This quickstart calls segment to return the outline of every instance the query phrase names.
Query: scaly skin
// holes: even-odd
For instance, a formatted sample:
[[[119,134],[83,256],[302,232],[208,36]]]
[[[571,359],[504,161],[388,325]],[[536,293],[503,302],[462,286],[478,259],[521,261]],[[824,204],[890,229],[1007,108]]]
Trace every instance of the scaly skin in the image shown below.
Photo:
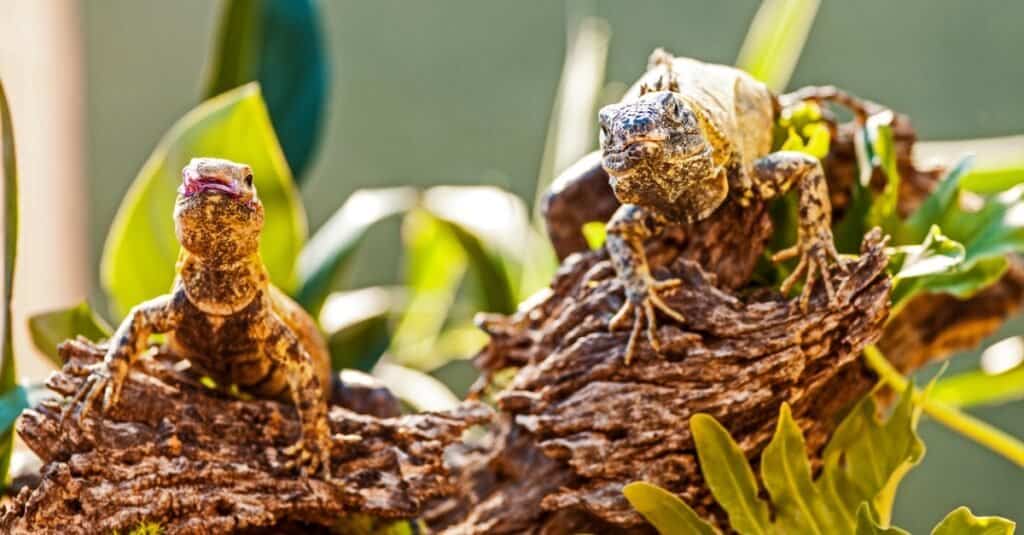
[[[770,153],[773,126],[779,103],[764,85],[737,69],[674,57],[659,49],[652,55],[648,71],[620,102],[600,110],[602,167],[608,173],[612,190],[622,205],[608,223],[606,245],[617,272],[625,284],[627,301],[610,322],[610,329],[627,328],[632,317],[631,333],[624,357],[627,363],[632,359],[645,324],[650,345],[658,351],[656,315],[657,310],[681,323],[686,320],[659,297],[658,290],[679,285],[679,280],[658,281],[651,276],[644,251],[644,243],[672,221],[698,221],[711,215],[729,197],[745,207],[755,200],[768,200],[796,187],[799,193],[800,216],[797,245],[774,256],[775,262],[800,257],[796,269],[782,284],[782,292],[787,294],[801,277],[806,277],[800,303],[806,310],[811,289],[820,275],[830,297],[834,294],[827,270],[833,262],[844,267],[833,243],[827,187],[820,161],[803,153],[782,151]]]
[[[236,384],[240,390],[261,398],[289,400],[295,404],[301,421],[302,435],[297,443],[285,451],[305,474],[330,478],[330,453],[332,441],[327,420],[327,395],[331,372],[329,352],[314,322],[302,308],[270,283],[259,254],[259,239],[265,213],[256,193],[251,169],[246,165],[213,158],[195,158],[183,171],[183,180],[174,210],[175,231],[182,246],[172,292],[134,307],[111,338],[105,359],[91,368],[89,376],[77,396],[85,401],[76,419],[81,422],[95,399],[102,397],[104,411],[117,404],[124,379],[132,363],[146,349],[150,334],[165,333],[168,352],[188,360],[199,371],[221,384]]]

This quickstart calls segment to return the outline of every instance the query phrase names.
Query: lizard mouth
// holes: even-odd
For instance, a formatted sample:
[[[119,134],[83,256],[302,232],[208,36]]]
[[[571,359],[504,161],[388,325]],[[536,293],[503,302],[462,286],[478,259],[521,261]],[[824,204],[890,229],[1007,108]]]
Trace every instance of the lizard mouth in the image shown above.
[[[652,157],[661,151],[660,140],[642,139],[631,142],[620,147],[611,147],[603,149],[602,164],[608,172],[625,172],[636,166],[641,162]]]
[[[218,192],[234,197],[239,197],[242,193],[236,182],[228,178],[210,175],[201,175],[192,169],[187,169],[183,174],[183,180],[181,185],[178,190],[181,195],[186,198],[208,191]]]

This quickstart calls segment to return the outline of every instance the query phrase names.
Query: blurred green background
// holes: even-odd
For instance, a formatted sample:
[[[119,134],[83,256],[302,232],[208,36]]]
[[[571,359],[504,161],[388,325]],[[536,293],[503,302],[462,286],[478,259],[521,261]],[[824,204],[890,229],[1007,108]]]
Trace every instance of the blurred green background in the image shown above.
[[[488,184],[505,187],[531,202],[566,43],[565,27],[571,12],[605,17],[612,31],[606,79],[629,83],[643,71],[648,53],[657,46],[708,61],[733,63],[758,1],[659,1],[558,3],[542,1],[496,3],[465,1],[421,2],[323,2],[322,7],[332,66],[329,110],[324,139],[303,194],[312,229],[321,224],[355,189],[395,185]],[[1023,2],[1007,0],[978,3],[944,0],[842,2],[825,0],[790,86],[831,83],[909,114],[923,139],[973,138],[1024,133],[1024,108],[1019,102],[1024,76]],[[87,89],[86,130],[92,260],[81,265],[96,266],[103,240],[123,193],[165,130],[198,101],[203,67],[212,45],[218,5],[207,1],[105,0],[80,3]],[[910,473],[897,498],[896,523],[916,533],[924,533],[952,508],[967,503],[977,514],[997,514],[1024,521],[1024,473],[1009,462],[926,420],[921,431],[929,450],[922,465]],[[358,257],[352,286],[393,283],[400,264],[396,222],[375,230]],[[1024,402],[971,411],[1016,436],[1024,436]],[[955,360],[950,372],[976,367],[976,359],[968,355]],[[1024,332],[1024,325],[1013,324],[1003,334]],[[94,298],[101,298],[94,272]]]

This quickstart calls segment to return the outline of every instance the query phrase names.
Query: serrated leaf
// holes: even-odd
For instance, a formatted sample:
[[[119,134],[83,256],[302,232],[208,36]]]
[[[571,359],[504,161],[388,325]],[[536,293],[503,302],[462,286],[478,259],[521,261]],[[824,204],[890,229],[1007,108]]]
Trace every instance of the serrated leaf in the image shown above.
[[[81,336],[94,341],[107,338],[111,335],[111,327],[101,318],[95,314],[87,302],[83,302],[73,307],[36,314],[30,317],[28,321],[30,334],[36,348],[49,358],[51,362],[59,368],[63,363],[56,348],[61,342]]]
[[[857,522],[855,530],[855,535],[911,535],[907,532],[897,527],[883,527],[879,525],[872,514],[869,506],[866,502],[861,504],[857,510]]]
[[[179,248],[173,228],[172,213],[182,168],[195,156],[219,157],[246,163],[253,168],[257,190],[265,209],[265,222],[261,237],[261,256],[273,282],[289,294],[295,287],[295,260],[306,238],[305,214],[293,183],[291,173],[280,149],[258,86],[249,84],[204,102],[177,122],[163,138],[143,167],[120,206],[105,243],[101,265],[101,279],[117,313],[121,316],[135,304],[165,293],[170,289]]]
[[[404,213],[416,205],[417,193],[413,188],[389,188],[356,191],[346,201],[317,231],[302,250],[297,260],[298,289],[295,295],[297,301],[312,314],[318,314],[326,296],[346,271],[369,230],[377,223],[394,215]]]
[[[607,235],[607,223],[599,221],[586,222],[582,227],[582,233],[588,245],[591,250],[597,250],[604,246]]]
[[[999,517],[977,517],[966,507],[962,506],[949,513],[933,530],[931,535],[1012,535],[1015,529],[1015,522]]]
[[[634,509],[643,515],[658,531],[662,535],[715,535],[720,533],[715,527],[702,519],[684,502],[676,495],[657,486],[638,480],[627,485],[623,489],[623,493]]]
[[[745,535],[769,533],[770,513],[767,505],[758,496],[758,485],[753,473],[742,451],[725,428],[709,415],[697,414],[690,418],[690,427],[697,448],[701,469],[707,484],[718,502],[728,513],[730,525],[737,531]]]
[[[761,461],[761,470],[762,480],[771,498],[776,516],[775,522],[783,526],[790,532],[825,534],[830,526],[822,521],[828,517],[828,511],[823,508],[824,502],[813,482],[802,433],[793,418],[788,404],[783,402],[774,435],[762,454]]]
[[[802,51],[819,6],[819,0],[764,0],[754,17],[740,51],[736,64],[775,91],[780,91],[786,87]]]
[[[255,80],[262,86],[270,117],[289,165],[299,181],[305,176],[320,139],[327,98],[328,62],[316,3],[312,0],[228,0],[224,3],[203,97],[210,98]]]
[[[3,161],[3,176],[0,184],[2,188],[4,237],[3,274],[3,329],[0,341],[0,393],[9,394],[17,390],[12,330],[12,299],[14,275],[16,262],[19,224],[18,199],[18,182],[15,143],[11,115],[3,85],[0,82],[0,151]],[[8,430],[0,435],[0,491],[5,490],[13,443],[13,433]]]

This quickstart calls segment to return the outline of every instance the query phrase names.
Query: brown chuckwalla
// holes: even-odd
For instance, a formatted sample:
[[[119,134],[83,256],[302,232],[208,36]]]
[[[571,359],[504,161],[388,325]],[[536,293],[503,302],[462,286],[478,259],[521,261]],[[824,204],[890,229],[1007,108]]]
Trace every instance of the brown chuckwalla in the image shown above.
[[[259,240],[265,212],[254,188],[252,170],[246,165],[214,158],[195,158],[185,168],[174,210],[175,233],[181,245],[172,292],[133,307],[112,337],[104,360],[90,367],[90,374],[77,396],[85,401],[76,419],[81,421],[94,401],[102,397],[104,411],[118,403],[122,384],[133,361],[146,350],[151,333],[166,333],[167,352],[188,359],[194,368],[221,384],[235,384],[241,391],[266,399],[282,399],[295,403],[301,422],[301,438],[285,451],[306,474],[330,477],[330,452],[332,441],[327,422],[327,395],[332,375],[328,350],[312,318],[301,307],[270,283],[259,253]]]
[[[620,102],[600,109],[600,167],[585,161],[567,171],[557,180],[544,202],[548,226],[557,249],[560,239],[568,235],[567,224],[579,225],[578,216],[562,217],[551,208],[567,204],[558,196],[576,196],[576,210],[607,211],[609,204],[593,191],[594,181],[607,178],[620,205],[607,224],[606,247],[619,277],[624,281],[627,300],[610,321],[610,329],[632,329],[625,353],[626,363],[633,357],[644,324],[651,347],[658,351],[656,311],[685,324],[685,318],[661,299],[657,291],[679,285],[680,280],[656,280],[650,272],[643,244],[672,222],[694,222],[708,217],[729,199],[743,206],[780,196],[795,186],[799,196],[798,243],[777,253],[772,259],[777,262],[799,257],[797,267],[780,287],[785,294],[804,276],[805,284],[799,303],[806,309],[811,288],[820,275],[830,298],[835,294],[827,271],[833,263],[846,268],[832,241],[830,203],[824,174],[818,159],[796,151],[771,152],[773,125],[782,107],[776,97],[763,84],[737,69],[674,56],[660,49],[652,54],[647,71]],[[846,101],[852,98],[844,94],[810,94],[803,98]]]

